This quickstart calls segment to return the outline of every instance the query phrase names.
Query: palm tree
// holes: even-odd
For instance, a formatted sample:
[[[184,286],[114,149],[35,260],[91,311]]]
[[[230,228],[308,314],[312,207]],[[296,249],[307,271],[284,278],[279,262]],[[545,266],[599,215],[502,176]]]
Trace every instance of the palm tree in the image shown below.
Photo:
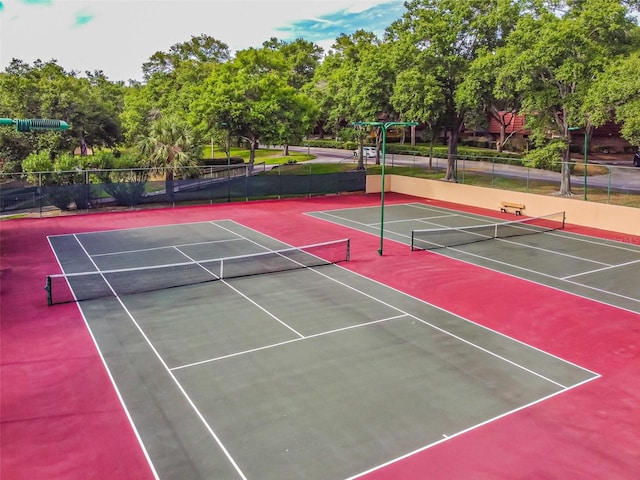
[[[164,171],[166,194],[171,203],[175,200],[173,181],[176,173],[182,167],[195,166],[202,153],[202,147],[190,125],[181,119],[174,117],[160,117],[151,124],[149,132],[138,141],[138,147],[146,159],[146,164],[157,172]]]

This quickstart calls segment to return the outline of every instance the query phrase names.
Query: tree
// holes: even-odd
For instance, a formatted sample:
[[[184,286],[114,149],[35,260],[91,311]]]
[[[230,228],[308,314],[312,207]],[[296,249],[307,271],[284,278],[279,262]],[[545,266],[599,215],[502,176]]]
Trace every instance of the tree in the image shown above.
[[[396,76],[396,72],[390,59],[390,49],[394,47],[390,44],[381,43],[362,50],[358,67],[354,72],[350,88],[349,97],[354,120],[375,121],[381,120],[388,121],[398,120],[396,113],[391,102]],[[376,130],[376,164],[380,164],[380,154],[383,132],[379,126]]]
[[[445,109],[445,98],[436,77],[428,72],[422,71],[416,67],[401,72],[397,76],[391,101],[391,103],[402,119],[419,122],[427,125],[431,133],[429,165],[431,167],[433,141],[437,123]]]
[[[373,33],[359,30],[350,35],[343,34],[338,37],[320,67],[317,69],[313,84],[309,91],[320,107],[320,116],[323,127],[338,133],[340,129],[354,121],[376,121],[389,105],[388,98],[392,91],[392,84],[387,66],[381,67],[382,59],[377,58],[380,48],[380,41]],[[359,154],[359,168],[363,168],[362,154]]]
[[[206,35],[194,36],[190,41],[178,43],[170,47],[168,52],[156,51],[143,66],[144,83],[133,84],[127,90],[125,97],[125,104],[121,119],[125,129],[127,141],[132,145],[139,136],[146,135],[152,120],[160,115],[184,116],[197,95],[202,84],[216,66],[229,61],[230,57],[229,47],[225,43]]]
[[[229,47],[224,43],[207,35],[203,34],[199,36],[192,36],[189,41],[175,44],[171,46],[168,52],[157,51],[150,57],[149,61],[145,62],[142,67],[144,78],[147,82],[155,76],[168,76],[176,72],[183,64],[188,63],[192,65],[200,65],[212,63],[222,63],[228,61],[230,57]]]
[[[263,48],[278,51],[283,55],[287,66],[286,72],[287,78],[287,83],[294,88],[299,90],[312,81],[315,72],[319,65],[322,58],[323,52],[322,48],[313,43],[300,38],[290,42],[281,41],[275,38],[271,38],[270,40],[263,43]]]
[[[498,139],[496,143],[496,150],[501,153],[509,138],[506,133],[508,127],[516,119],[516,115],[522,111],[522,96],[516,87],[518,78],[511,75],[511,71],[501,68],[505,61],[504,56],[505,51],[501,49],[491,51],[484,49],[470,65],[468,73],[458,89],[455,102],[478,115],[487,116],[498,123],[500,130]],[[501,88],[495,88],[498,83]]]
[[[414,68],[431,74],[441,89],[444,100],[444,107],[441,118],[447,138],[448,148],[448,164],[445,180],[455,181],[455,163],[458,141],[468,107],[457,102],[457,92],[469,71],[471,63],[485,50],[493,51],[503,44],[505,37],[511,30],[516,21],[519,4],[510,0],[413,0],[406,3],[407,12],[387,30],[387,41],[396,42],[402,49],[397,62],[403,71]]]
[[[264,138],[269,143],[283,145],[285,157],[289,155],[289,145],[299,143],[309,131],[315,122],[318,114],[318,108],[314,101],[306,95],[292,91],[286,91],[289,89],[282,89],[278,95],[278,101],[280,108],[275,117],[276,129],[274,136]]]
[[[590,128],[590,121],[583,111],[583,106],[594,79],[601,73],[610,61],[628,50],[634,44],[628,34],[634,27],[627,15],[627,10],[619,0],[585,0],[578,2],[567,2],[561,15],[551,9],[555,2],[539,12],[531,12],[521,17],[516,28],[509,37],[503,52],[505,61],[499,78],[518,78],[517,88],[522,96],[522,112],[527,115],[527,127],[533,131],[533,143],[543,149],[530,158],[534,163],[540,160],[555,162],[559,142],[562,147],[561,170],[563,175],[559,195],[571,195],[569,149],[571,128],[577,127]],[[551,143],[549,137],[555,138]]]
[[[637,78],[640,71],[640,53],[636,51],[627,56],[618,58],[612,63],[599,75],[589,91],[587,98],[583,107],[583,115],[588,115],[594,126],[599,126],[612,119],[621,125],[621,135],[633,145],[640,146],[640,83]]]
[[[287,82],[286,72],[289,66],[281,52],[267,48],[257,49],[251,48],[237,53],[236,57],[233,61],[217,66],[203,84],[190,108],[190,121],[202,131],[219,129],[222,124],[228,131],[230,136],[247,141],[250,151],[249,164],[253,165],[255,158],[255,151],[261,139],[267,142],[279,141],[286,143],[294,139],[298,141],[314,119],[314,105],[307,96],[299,92]]]
[[[182,167],[195,166],[202,153],[202,147],[190,125],[184,120],[173,117],[162,117],[152,123],[149,133],[138,140],[138,147],[143,156],[145,165],[157,171],[165,173],[165,188],[168,199],[173,202],[175,198],[174,185],[174,178],[180,171]]]
[[[53,155],[71,151],[75,146],[86,144],[113,147],[122,140],[122,131],[119,117],[123,103],[123,84],[109,82],[102,72],[86,73],[85,79],[76,72],[67,72],[54,61],[44,63],[38,60],[32,65],[14,59],[4,73],[0,73],[0,111],[3,116],[14,118],[51,118],[65,120],[71,128],[63,133],[44,132],[21,134],[20,138],[3,133],[2,150],[11,155],[10,160],[21,161],[30,153],[45,150],[50,151]]]

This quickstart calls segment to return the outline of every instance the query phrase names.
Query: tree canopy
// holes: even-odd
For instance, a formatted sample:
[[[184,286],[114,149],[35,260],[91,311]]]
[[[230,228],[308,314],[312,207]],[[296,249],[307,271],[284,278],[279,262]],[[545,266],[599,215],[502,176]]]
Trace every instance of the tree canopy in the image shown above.
[[[259,47],[232,52],[225,43],[204,33],[153,54],[142,66],[143,82],[111,82],[103,72],[68,72],[54,60],[29,64],[15,58],[0,76],[0,116],[18,118],[58,118],[72,125],[68,132],[43,132],[20,134],[10,129],[0,130],[0,158],[4,168],[20,168],[20,163],[31,154],[46,151],[52,159],[83,145],[112,149],[139,147],[138,138],[151,136],[154,122],[164,116],[189,125],[197,139],[229,138],[255,149],[260,142],[287,145],[299,142],[313,131],[355,141],[362,133],[351,128],[354,121],[418,121],[431,140],[440,137],[448,146],[447,180],[455,180],[457,147],[462,130],[493,117],[504,129],[497,148],[504,146],[506,123],[513,113],[525,114],[535,142],[530,162],[567,160],[571,132],[577,127],[590,129],[613,119],[621,125],[624,138],[640,145],[640,91],[637,80],[640,44],[637,0],[407,0],[403,16],[391,22],[382,37],[364,30],[338,36],[327,53],[315,43],[299,38],[290,42],[271,37]],[[568,183],[562,187],[563,193],[570,193]]]

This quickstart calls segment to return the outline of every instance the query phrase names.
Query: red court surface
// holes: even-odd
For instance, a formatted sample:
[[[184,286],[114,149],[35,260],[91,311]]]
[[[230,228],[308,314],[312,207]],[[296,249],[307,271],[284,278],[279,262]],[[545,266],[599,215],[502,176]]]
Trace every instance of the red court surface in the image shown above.
[[[362,476],[368,480],[480,479],[640,479],[640,315],[432,253],[422,252],[418,257],[406,246],[386,240],[384,257],[377,256],[380,238],[307,216],[304,212],[378,205],[379,196],[351,195],[46,218],[1,221],[1,341],[0,389],[1,440],[0,479],[142,479],[154,477],[76,304],[47,307],[44,286],[45,275],[60,272],[46,238],[50,235],[224,219],[233,220],[292,245],[302,245],[348,237],[352,238],[352,261],[343,265],[347,268],[598,373],[601,378],[461,434]],[[571,231],[639,243],[638,237],[568,226]],[[388,193],[387,203],[423,202],[448,208],[453,206]],[[512,216],[466,207],[466,211],[508,219]]]

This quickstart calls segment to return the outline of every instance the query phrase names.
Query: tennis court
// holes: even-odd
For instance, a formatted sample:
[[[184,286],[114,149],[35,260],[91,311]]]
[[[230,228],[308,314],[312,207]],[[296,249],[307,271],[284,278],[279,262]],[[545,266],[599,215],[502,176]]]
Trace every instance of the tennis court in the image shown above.
[[[222,221],[55,236],[49,239],[65,273],[76,297],[86,299],[79,304],[159,478],[335,479],[356,477],[401,457],[597,378],[596,374],[350,272],[335,264],[349,259],[344,240],[300,250],[298,256],[284,255],[291,247],[231,221]],[[165,282],[149,288],[149,278],[173,277],[171,289]],[[327,255],[329,265],[304,261],[305,256],[315,259]],[[218,274],[240,264],[239,273]],[[204,273],[205,278],[193,277],[192,268]],[[110,298],[105,293],[105,285],[112,289]],[[117,270],[134,264],[138,269]]]
[[[509,216],[389,193],[384,230],[385,255],[377,254],[380,229],[379,197],[364,195],[285,200],[3,222],[2,226],[2,475],[8,478],[99,478],[332,479],[401,480],[468,478],[634,478],[638,463],[640,376],[637,292],[627,285],[638,279],[624,267],[638,261],[638,244],[616,242],[615,235],[572,226],[527,235],[428,250],[410,248],[412,229],[503,223]],[[615,271],[621,285],[598,278],[598,269]],[[48,292],[41,290],[47,276],[52,277]]]
[[[582,296],[621,308],[640,313],[640,291],[637,272],[640,267],[640,246],[564,231],[565,218],[563,212],[552,213],[547,216],[534,219],[502,220],[418,203],[390,205],[385,211],[384,236],[388,239],[409,245],[416,251],[416,261],[427,261],[419,250],[427,250]],[[380,236],[380,207],[372,207],[309,213],[310,215]]]

